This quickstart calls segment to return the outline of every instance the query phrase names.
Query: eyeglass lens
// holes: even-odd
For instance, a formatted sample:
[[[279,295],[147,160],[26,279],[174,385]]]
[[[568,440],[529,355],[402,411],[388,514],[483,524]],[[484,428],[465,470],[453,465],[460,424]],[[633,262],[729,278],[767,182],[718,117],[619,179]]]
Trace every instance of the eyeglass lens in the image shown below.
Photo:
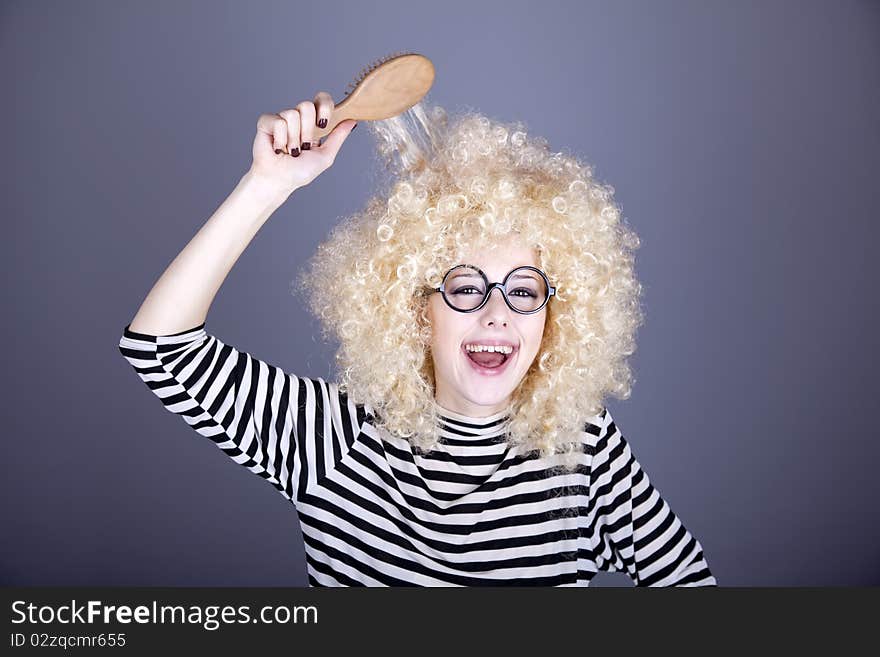
[[[449,303],[460,310],[472,310],[481,304],[486,294],[487,283],[478,271],[469,267],[458,267],[448,273],[445,283],[445,294]],[[528,312],[536,310],[547,300],[548,290],[544,279],[538,272],[525,268],[520,268],[513,271],[507,279],[508,300],[517,310]]]

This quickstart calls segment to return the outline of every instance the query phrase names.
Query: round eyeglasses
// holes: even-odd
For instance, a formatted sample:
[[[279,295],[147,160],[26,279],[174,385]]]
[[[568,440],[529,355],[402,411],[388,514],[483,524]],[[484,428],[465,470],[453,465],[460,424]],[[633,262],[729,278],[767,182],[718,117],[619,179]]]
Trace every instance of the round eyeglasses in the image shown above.
[[[549,284],[549,280],[545,273],[536,267],[522,266],[513,270],[506,275],[503,282],[489,283],[485,273],[474,265],[461,264],[454,267],[447,272],[440,286],[436,288],[430,288],[431,292],[441,292],[447,305],[458,312],[474,312],[480,309],[486,304],[493,289],[498,286],[508,307],[520,314],[532,314],[540,311],[555,293],[557,289]]]

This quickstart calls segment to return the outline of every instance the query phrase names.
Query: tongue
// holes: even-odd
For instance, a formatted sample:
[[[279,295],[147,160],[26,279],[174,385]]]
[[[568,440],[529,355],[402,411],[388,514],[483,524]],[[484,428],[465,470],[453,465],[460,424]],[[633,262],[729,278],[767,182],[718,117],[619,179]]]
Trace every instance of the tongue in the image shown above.
[[[500,365],[505,361],[507,356],[504,354],[496,352],[468,352],[468,357],[481,366],[492,368]]]

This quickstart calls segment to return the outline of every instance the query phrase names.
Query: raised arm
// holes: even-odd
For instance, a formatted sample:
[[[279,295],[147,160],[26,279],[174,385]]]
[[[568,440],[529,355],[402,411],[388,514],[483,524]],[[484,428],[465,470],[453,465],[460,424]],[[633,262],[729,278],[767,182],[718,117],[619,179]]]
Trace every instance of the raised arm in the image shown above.
[[[300,152],[298,146],[310,140],[316,117],[315,105],[304,103],[295,110],[260,117],[254,145],[254,164],[226,200],[165,271],[143,303],[135,318],[124,328],[118,349],[167,410],[182,417],[195,431],[215,442],[230,458],[265,479],[291,502],[309,481],[318,481],[352,443],[364,419],[363,407],[356,407],[331,382],[292,375],[209,334],[205,329],[207,311],[226,276],[260,227],[294,190],[305,185],[331,164],[340,146],[351,130],[352,121],[340,122],[322,144]],[[328,96],[318,104],[317,116],[323,118],[333,108]]]
[[[140,333],[156,335],[169,335],[204,323],[209,309],[220,287],[244,250],[264,223],[286,198],[249,170],[241,179],[232,192],[171,263],[152,288],[130,324],[130,330]]]
[[[310,143],[316,122],[329,116],[334,107],[332,99],[326,92],[319,92],[313,101],[304,101],[295,108],[275,114],[264,114],[259,117],[253,147],[253,163],[232,192],[166,269],[150,291],[129,326],[133,332],[155,335],[170,335],[204,323],[209,309],[220,287],[238,258],[268,218],[295,190],[308,184],[333,164],[337,153],[356,123],[348,120],[339,123],[320,145]]]

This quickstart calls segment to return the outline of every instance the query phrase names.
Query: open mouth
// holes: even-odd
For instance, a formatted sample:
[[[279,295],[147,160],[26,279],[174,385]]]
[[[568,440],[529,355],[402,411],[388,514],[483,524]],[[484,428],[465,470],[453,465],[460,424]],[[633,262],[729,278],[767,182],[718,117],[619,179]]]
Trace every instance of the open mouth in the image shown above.
[[[469,352],[463,344],[461,348],[467,361],[476,372],[486,376],[499,375],[503,373],[518,354],[518,348],[514,347],[513,351],[509,354],[505,354],[496,352]]]

